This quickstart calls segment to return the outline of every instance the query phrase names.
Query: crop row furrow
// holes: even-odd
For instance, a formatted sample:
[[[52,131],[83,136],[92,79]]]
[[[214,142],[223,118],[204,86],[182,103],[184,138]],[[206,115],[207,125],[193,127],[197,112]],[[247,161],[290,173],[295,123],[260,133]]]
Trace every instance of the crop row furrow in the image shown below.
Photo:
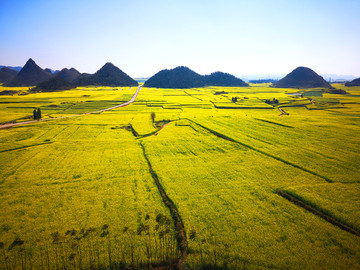
[[[340,228],[341,229],[346,231],[357,236],[360,236],[360,231],[348,225],[334,217],[331,216],[320,209],[316,209],[316,208],[303,201],[299,198],[292,195],[282,190],[278,190],[276,193],[282,197],[312,213],[320,217],[326,221]]]
[[[149,171],[156,184],[156,185],[165,205],[169,208],[171,215],[173,219],[176,232],[176,238],[178,245],[178,247],[181,253],[181,257],[178,263],[179,269],[182,269],[182,264],[187,256],[187,245],[186,234],[184,229],[184,225],[178,210],[172,200],[168,196],[165,191],[160,182],[157,175],[153,169],[150,161],[147,156],[144,145],[140,142],[141,147],[143,152],[143,155],[146,161],[149,168]]]
[[[277,160],[291,166],[301,170],[305,172],[309,173],[321,178],[330,183],[331,183],[335,182],[324,176],[320,175],[317,173],[293,163],[285,160],[279,157],[275,156],[246,144],[238,141],[228,136],[218,132],[200,124],[197,122],[190,119],[186,119],[201,127],[207,130],[211,133],[220,138],[239,144],[245,147],[262,154]]]
[[[2,150],[0,152],[1,153],[12,151],[19,150],[32,147],[38,146],[46,144],[50,144],[54,142],[42,142],[44,143],[32,144],[34,145],[23,146],[15,148],[10,149]]]

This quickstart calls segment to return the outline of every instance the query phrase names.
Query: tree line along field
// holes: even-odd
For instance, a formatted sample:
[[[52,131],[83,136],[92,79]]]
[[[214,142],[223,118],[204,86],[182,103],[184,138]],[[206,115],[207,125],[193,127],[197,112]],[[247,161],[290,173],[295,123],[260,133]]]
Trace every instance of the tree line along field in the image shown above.
[[[137,88],[83,87],[69,91],[0,97],[0,122],[5,123],[26,121],[34,108],[40,107],[44,118],[79,115],[75,117],[38,122],[0,130],[0,269],[61,269],[108,268],[119,269],[131,266],[142,268],[173,266],[180,259],[182,268],[197,269],[222,268],[241,269],[360,269],[360,238],[279,195],[282,191],[359,232],[360,198],[359,164],[360,100],[360,87],[335,86],[347,90],[348,94],[329,94],[317,89],[302,91],[302,96],[288,95],[301,90],[272,88],[265,84],[251,87],[213,87],[190,89],[165,89],[143,88],[132,105],[92,115],[85,113],[114,106],[129,100]],[[159,188],[156,179],[179,214],[186,236],[186,241],[181,242],[178,236],[179,224],[173,222],[174,212],[170,211],[159,192]],[[186,252],[182,253],[181,244],[185,244]]]

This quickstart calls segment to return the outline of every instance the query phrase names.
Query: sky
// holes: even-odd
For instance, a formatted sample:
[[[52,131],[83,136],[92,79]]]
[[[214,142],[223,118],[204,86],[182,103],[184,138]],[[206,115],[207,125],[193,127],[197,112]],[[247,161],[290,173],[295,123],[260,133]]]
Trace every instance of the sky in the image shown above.
[[[274,0],[270,1],[262,0],[128,0],[64,0],[60,1],[42,0],[0,0],[0,65],[13,66],[23,66],[30,57],[42,68],[60,69],[73,67],[82,72],[94,73],[107,62],[111,62],[132,77],[149,77],[163,69],[169,69],[180,65],[187,66],[202,75],[217,71],[227,72],[240,77],[249,74],[286,74],[299,66],[306,66],[321,74],[339,74],[360,77],[360,0]]]

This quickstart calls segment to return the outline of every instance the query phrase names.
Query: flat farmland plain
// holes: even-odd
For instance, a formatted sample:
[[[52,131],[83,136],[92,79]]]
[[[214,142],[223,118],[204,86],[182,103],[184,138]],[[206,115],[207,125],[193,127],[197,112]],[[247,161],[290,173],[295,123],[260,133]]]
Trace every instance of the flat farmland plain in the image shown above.
[[[360,237],[326,221],[329,216],[359,233],[360,163],[360,88],[334,85],[349,92],[342,95],[326,93],[320,89],[312,89],[301,97],[288,95],[300,90],[271,88],[267,85],[255,85],[251,87],[215,87],[191,89],[166,89],[142,88],[134,104],[102,113],[46,121],[0,130],[0,215],[1,269],[39,268],[44,269],[120,268],[125,267],[154,268],[179,263],[182,268],[197,269],[229,268],[235,269],[360,269]],[[45,118],[76,115],[117,105],[130,99],[136,89],[87,87],[69,91],[0,97],[1,122],[25,121],[34,108],[40,107]],[[280,195],[284,192],[319,210],[323,216],[317,215]],[[174,219],[174,214],[158,190],[162,188],[181,219],[181,226]],[[186,240],[178,237],[179,226],[185,230]],[[269,104],[264,101],[278,99],[276,104]]]

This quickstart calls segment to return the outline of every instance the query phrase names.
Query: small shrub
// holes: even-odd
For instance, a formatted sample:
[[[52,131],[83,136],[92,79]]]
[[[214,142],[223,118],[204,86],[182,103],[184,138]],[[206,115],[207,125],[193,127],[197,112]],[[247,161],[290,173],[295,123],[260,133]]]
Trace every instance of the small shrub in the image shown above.
[[[154,123],[156,115],[153,111],[151,114],[152,123],[153,121]]]

